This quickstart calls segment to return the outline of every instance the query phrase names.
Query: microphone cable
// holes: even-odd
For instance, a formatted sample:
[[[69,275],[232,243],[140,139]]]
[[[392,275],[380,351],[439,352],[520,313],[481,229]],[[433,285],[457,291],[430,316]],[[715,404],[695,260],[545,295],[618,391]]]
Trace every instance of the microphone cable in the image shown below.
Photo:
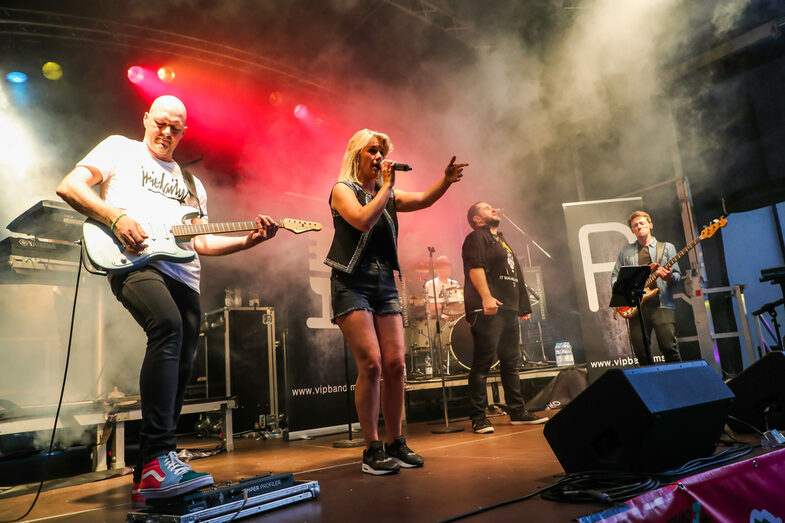
[[[722,451],[714,455],[691,460],[678,468],[658,473],[595,470],[591,471],[569,473],[551,484],[519,497],[503,501],[442,520],[438,523],[450,523],[498,508],[530,499],[538,495],[549,501],[583,504],[593,504],[612,505],[623,502],[644,493],[674,482],[712,466],[720,465],[739,458],[751,452],[754,446],[746,443],[734,443]]]

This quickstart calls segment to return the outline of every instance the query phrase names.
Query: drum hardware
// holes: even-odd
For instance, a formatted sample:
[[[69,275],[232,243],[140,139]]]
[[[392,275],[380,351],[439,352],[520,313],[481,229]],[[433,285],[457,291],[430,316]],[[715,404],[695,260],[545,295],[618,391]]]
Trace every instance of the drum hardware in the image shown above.
[[[464,298],[463,289],[461,289],[459,285],[445,285],[442,291],[442,313],[449,316],[459,316],[464,314]]]
[[[445,425],[432,431],[434,433],[448,433],[463,432],[463,428],[454,426],[450,427],[449,423],[448,408],[446,395],[445,372],[441,371],[441,381],[442,399],[444,411]],[[436,332],[436,351],[432,354],[438,354],[440,360],[441,360],[442,352],[440,325],[438,321],[435,322]],[[429,255],[429,262],[432,279],[435,280],[435,274],[433,258],[433,253],[436,249],[429,245],[427,248]],[[437,298],[434,285],[433,292],[434,302],[436,302]],[[441,368],[441,361],[436,362]]]
[[[426,314],[426,306],[424,298],[416,296],[410,296],[408,299],[409,312],[410,318],[423,318]]]

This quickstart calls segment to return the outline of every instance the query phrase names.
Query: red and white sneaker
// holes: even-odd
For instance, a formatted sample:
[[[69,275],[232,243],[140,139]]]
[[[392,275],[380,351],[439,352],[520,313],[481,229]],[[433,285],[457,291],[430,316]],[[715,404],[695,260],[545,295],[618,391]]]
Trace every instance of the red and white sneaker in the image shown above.
[[[172,451],[147,463],[143,469],[139,495],[146,500],[172,497],[187,493],[214,484],[212,476],[206,473],[199,473],[192,470],[190,466],[179,459],[176,452]]]
[[[144,498],[141,497],[140,492],[140,482],[133,482],[132,484],[131,497],[132,507],[136,509],[141,509],[148,508],[149,506]]]

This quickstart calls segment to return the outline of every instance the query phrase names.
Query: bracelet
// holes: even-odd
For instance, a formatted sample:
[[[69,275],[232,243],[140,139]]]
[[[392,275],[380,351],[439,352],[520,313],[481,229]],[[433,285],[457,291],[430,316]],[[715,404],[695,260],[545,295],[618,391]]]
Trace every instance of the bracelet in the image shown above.
[[[115,227],[117,223],[122,217],[126,216],[126,213],[122,213],[118,215],[111,224],[110,229],[111,232],[114,232]]]

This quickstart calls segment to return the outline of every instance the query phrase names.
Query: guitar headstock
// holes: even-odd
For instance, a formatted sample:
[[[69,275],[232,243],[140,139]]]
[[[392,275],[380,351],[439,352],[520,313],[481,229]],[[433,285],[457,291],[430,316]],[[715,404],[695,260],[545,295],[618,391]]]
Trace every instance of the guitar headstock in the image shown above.
[[[296,234],[299,234],[310,231],[318,231],[322,229],[322,224],[315,222],[289,218],[285,218],[278,221],[279,227],[286,229]]]
[[[701,239],[705,239],[713,236],[716,232],[718,230],[726,225],[727,225],[727,221],[724,217],[720,217],[720,218],[713,220],[710,225],[706,227],[701,231],[700,236]]]

